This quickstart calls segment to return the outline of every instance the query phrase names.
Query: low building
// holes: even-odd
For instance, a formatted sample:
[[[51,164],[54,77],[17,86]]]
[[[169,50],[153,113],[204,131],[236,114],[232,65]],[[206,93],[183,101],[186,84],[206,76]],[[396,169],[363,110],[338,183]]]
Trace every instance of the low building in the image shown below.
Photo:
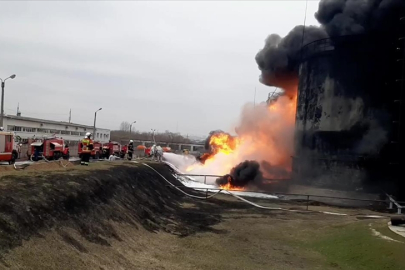
[[[77,142],[83,138],[87,132],[93,133],[93,126],[89,126],[80,124],[66,122],[41,119],[11,115],[4,115],[4,131],[13,131],[16,135],[20,136],[23,140],[35,137],[40,138],[48,136],[54,136],[61,137],[70,143]],[[102,142],[108,142],[110,139],[110,130],[103,128],[96,128],[96,131],[94,135],[94,140]]]

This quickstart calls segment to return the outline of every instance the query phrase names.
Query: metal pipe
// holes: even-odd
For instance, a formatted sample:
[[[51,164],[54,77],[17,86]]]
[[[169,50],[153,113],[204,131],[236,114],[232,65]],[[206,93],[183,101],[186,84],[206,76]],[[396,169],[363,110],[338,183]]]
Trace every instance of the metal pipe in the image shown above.
[[[208,177],[222,177],[225,175],[218,175],[202,174],[177,174],[175,175],[182,176],[191,176]],[[287,181],[292,179],[264,179],[262,180],[269,181]]]
[[[338,197],[321,195],[307,194],[288,193],[284,193],[274,192],[273,193],[264,191],[254,192],[256,191],[242,190],[228,190],[231,191],[245,192],[256,193],[261,193],[271,195],[279,195],[296,196],[300,196],[302,197],[307,196],[321,198],[328,198],[333,199],[348,200],[359,201],[370,202],[374,202],[387,203],[387,201],[385,200],[362,199],[361,199],[342,197]],[[177,186],[175,187],[184,188],[200,189],[202,188],[194,187],[181,186]],[[217,188],[209,188],[209,190],[223,190],[225,189]]]

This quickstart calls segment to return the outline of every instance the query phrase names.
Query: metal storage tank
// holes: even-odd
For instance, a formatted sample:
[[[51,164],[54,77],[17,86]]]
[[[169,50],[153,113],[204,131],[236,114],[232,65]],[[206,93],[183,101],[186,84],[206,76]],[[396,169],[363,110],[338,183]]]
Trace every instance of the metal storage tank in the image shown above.
[[[393,193],[402,182],[398,178],[403,134],[401,126],[403,87],[400,80],[404,76],[402,68],[405,48],[401,39],[401,32],[387,37],[381,33],[372,36],[368,35],[344,36],[336,38],[319,40],[305,46],[302,51],[302,60],[299,71],[299,84],[296,121],[295,152],[293,159],[294,178],[302,183],[334,188],[351,189],[359,189],[370,188],[374,190],[384,190]]]

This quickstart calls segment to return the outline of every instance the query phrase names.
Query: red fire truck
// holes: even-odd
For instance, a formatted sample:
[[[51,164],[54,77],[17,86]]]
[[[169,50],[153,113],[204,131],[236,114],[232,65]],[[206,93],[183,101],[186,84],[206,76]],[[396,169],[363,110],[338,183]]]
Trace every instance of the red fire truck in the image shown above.
[[[105,143],[103,144],[102,151],[103,149],[102,156],[103,158],[107,158],[108,159],[110,155],[120,156],[121,146],[118,142],[113,141],[109,141],[111,142]]]
[[[149,157],[151,154],[151,147],[148,147],[144,149],[145,156]]]
[[[5,132],[1,131],[0,134],[0,162],[7,162],[10,164],[14,164],[16,159],[18,158],[18,154],[16,142],[14,140],[14,133],[12,132]]]
[[[122,147],[121,145],[120,156],[119,154],[120,158],[124,158],[128,151],[128,147],[127,145],[123,145]]]
[[[65,142],[63,138],[49,138],[37,139],[30,145],[31,149],[31,154],[28,158],[34,161],[36,161],[42,158],[56,160],[62,157],[64,159],[69,159],[69,147]]]
[[[102,143],[95,141],[97,142],[93,142],[93,149],[91,153],[91,157],[94,159],[98,159],[102,157],[103,151]],[[81,144],[79,141],[78,148],[78,154],[80,158],[82,151],[82,149]]]

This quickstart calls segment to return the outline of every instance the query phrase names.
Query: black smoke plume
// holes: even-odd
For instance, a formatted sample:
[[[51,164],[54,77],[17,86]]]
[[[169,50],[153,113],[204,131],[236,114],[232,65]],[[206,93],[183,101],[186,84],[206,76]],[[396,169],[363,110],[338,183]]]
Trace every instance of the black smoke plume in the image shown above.
[[[322,0],[320,2],[318,11],[315,13],[315,17],[326,31],[330,37],[358,34],[365,34],[374,32],[389,31],[393,29],[398,25],[400,17],[404,16],[405,4],[405,0]]]
[[[361,34],[368,34],[378,32],[382,32],[386,34],[394,29],[399,23],[400,16],[404,16],[405,8],[405,0],[320,0],[318,11],[315,13],[315,17],[319,22],[322,27],[308,26],[297,26],[293,29],[283,38],[276,34],[271,34],[265,41],[265,46],[256,56],[256,61],[262,73],[260,80],[265,85],[282,87],[287,93],[289,87],[284,84],[292,80],[296,80],[298,64],[301,56],[301,47],[316,40],[324,38],[346,35]]]
[[[217,179],[216,180],[217,185],[221,186],[225,185],[229,183],[231,187],[237,187],[256,186],[260,186],[263,180],[263,177],[261,172],[259,163],[256,161],[250,161],[246,160],[235,167],[231,169],[231,173]]]

